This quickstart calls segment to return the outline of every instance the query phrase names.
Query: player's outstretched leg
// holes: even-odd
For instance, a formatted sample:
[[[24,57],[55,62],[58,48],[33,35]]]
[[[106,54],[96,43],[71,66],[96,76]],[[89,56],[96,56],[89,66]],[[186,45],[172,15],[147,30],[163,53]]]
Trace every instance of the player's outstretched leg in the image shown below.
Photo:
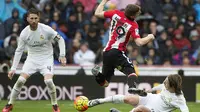
[[[9,101],[7,105],[3,108],[2,112],[9,112],[13,109],[13,105],[15,100],[20,93],[22,87],[26,81],[26,79],[24,77],[20,76],[14,86],[11,92],[10,100]]]
[[[93,67],[91,71],[92,73],[95,77],[96,82],[101,86],[106,87],[110,84],[109,83],[105,78],[104,76],[100,71],[100,66],[96,65],[94,68]]]
[[[91,107],[102,104],[99,99],[93,99],[95,100],[90,100],[88,103],[88,107]]]
[[[48,90],[51,100],[52,105],[53,109],[52,107],[53,111],[54,112],[60,112],[59,105],[58,107],[56,96],[57,96],[56,93],[56,88],[54,84],[52,79],[47,79],[44,81],[48,89]]]
[[[124,103],[124,97],[126,96],[122,95],[113,95],[115,96],[111,96],[104,98],[90,100],[88,103],[88,106],[89,108],[92,107],[105,103],[110,103],[108,102],[117,103]]]

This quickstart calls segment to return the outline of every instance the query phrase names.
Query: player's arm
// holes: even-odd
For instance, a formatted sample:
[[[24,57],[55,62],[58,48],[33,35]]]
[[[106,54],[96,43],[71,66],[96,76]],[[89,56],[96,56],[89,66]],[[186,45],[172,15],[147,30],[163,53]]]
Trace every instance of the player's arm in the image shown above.
[[[58,34],[57,34],[54,39],[54,40],[58,42],[60,52],[59,61],[59,63],[60,61],[62,65],[65,66],[66,64],[66,57],[65,56],[66,52],[65,48],[66,50],[65,43],[65,42],[63,38]]]
[[[181,96],[181,98],[177,100],[179,101],[175,102],[178,103],[174,105],[178,105],[178,107],[181,111],[182,112],[189,112],[189,109],[186,103],[186,101],[184,97],[185,96]]]
[[[146,37],[142,38],[136,38],[134,39],[135,43],[139,46],[142,46],[150,42],[155,39],[154,35],[152,34],[148,34]]]
[[[154,87],[150,90],[146,91],[148,92],[152,92],[159,91],[163,90],[161,89],[164,88],[164,84],[160,84],[160,85]]]
[[[16,48],[15,53],[12,65],[11,69],[8,74],[8,76],[11,80],[12,78],[15,73],[16,69],[18,65],[22,55],[25,47],[25,43],[23,39],[23,34],[21,33],[19,38],[17,50]]]
[[[104,12],[106,12],[102,9],[104,9],[104,5],[106,4],[108,0],[102,0],[95,11],[95,16],[99,17],[100,18],[104,18]]]
[[[63,38],[64,37],[62,37],[54,30],[50,27],[46,25],[45,28],[47,31],[48,33],[49,31],[49,38],[55,40],[57,42],[58,42],[60,52],[59,61],[59,63],[60,61],[62,65],[65,66],[66,64],[66,60],[65,53],[66,55],[65,51],[66,47],[65,46],[65,42]]]
[[[180,106],[180,108],[181,112],[189,112],[188,106],[187,106],[185,102],[184,105]]]

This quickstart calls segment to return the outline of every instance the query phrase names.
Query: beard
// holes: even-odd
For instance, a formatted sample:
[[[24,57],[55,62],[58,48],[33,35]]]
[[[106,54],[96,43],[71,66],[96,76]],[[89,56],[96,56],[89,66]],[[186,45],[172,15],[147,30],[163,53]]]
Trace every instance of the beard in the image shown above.
[[[38,25],[38,23],[33,23],[31,24],[30,25],[31,29],[32,29],[36,30]]]

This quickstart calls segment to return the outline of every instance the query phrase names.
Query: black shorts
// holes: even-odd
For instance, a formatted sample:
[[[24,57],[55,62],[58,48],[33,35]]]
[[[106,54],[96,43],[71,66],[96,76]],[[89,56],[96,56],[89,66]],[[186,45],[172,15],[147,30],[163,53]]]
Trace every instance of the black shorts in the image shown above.
[[[114,69],[116,68],[120,71],[124,73],[126,75],[128,75],[132,73],[135,73],[134,67],[132,63],[125,53],[117,49],[111,49],[111,50],[103,52],[103,64],[102,73],[105,77],[108,82],[109,82],[111,78],[114,74]]]

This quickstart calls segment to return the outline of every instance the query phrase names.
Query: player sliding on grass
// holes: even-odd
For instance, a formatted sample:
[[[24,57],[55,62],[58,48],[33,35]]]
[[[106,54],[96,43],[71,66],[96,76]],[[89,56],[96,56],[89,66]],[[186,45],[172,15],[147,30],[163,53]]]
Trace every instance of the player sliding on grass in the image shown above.
[[[53,112],[60,112],[60,110],[57,103],[56,94],[56,88],[52,79],[53,77],[53,53],[52,40],[58,41],[60,52],[59,62],[60,61],[62,65],[66,65],[65,50],[65,43],[63,38],[55,31],[50,27],[41,23],[39,23],[40,17],[40,12],[34,9],[30,9],[28,12],[27,17],[28,15],[27,20],[29,24],[26,28],[24,28],[20,35],[19,40],[18,46],[15,52],[15,54],[12,66],[10,72],[9,71],[8,76],[11,80],[15,72],[18,64],[25,47],[26,45],[28,48],[28,55],[26,60],[23,66],[21,74],[19,77],[12,90],[11,93],[10,99],[7,105],[3,108],[2,112],[9,112],[11,111],[13,107],[14,101],[20,93],[22,87],[29,77],[36,72],[40,72],[44,77],[44,81],[48,89],[50,97],[51,97],[51,103],[53,106]]]
[[[163,84],[160,85],[153,88],[150,92],[161,90],[161,92],[157,94],[148,93],[147,96],[129,95],[123,96],[125,95],[116,95],[105,98],[103,98],[91,100],[88,102],[88,106],[91,107],[101,104],[110,102],[115,103],[124,103],[129,104],[135,107],[134,109],[129,112],[170,112],[178,108],[179,110],[180,108],[181,112],[189,112],[189,110],[186,104],[186,99],[185,101],[184,95],[181,89],[182,87],[182,80],[180,75],[174,74],[175,75],[170,75],[164,80]],[[110,111],[113,112],[121,112],[115,109],[114,109]]]
[[[146,44],[151,41],[155,38],[153,34],[149,34],[149,35],[143,38],[140,38],[139,32],[138,25],[135,19],[141,12],[141,10],[139,6],[131,4],[127,5],[124,12],[117,10],[104,11],[104,6],[108,0],[102,0],[95,12],[95,16],[96,16],[100,18],[110,18],[111,20],[111,26],[109,36],[109,40],[104,50],[103,55],[103,63],[102,74],[99,70],[100,68],[97,64],[92,70],[92,74],[96,76],[96,79],[97,83],[104,87],[108,86],[112,76],[114,75],[114,69],[116,68],[125,74],[128,78],[128,84],[129,88],[128,92],[141,95],[145,95],[145,93],[141,90],[137,89],[136,85],[137,81],[137,76],[136,71],[134,68],[134,66],[127,56],[125,52],[126,52],[126,46],[129,40],[129,38],[133,38],[135,42],[138,46],[141,46]]]

